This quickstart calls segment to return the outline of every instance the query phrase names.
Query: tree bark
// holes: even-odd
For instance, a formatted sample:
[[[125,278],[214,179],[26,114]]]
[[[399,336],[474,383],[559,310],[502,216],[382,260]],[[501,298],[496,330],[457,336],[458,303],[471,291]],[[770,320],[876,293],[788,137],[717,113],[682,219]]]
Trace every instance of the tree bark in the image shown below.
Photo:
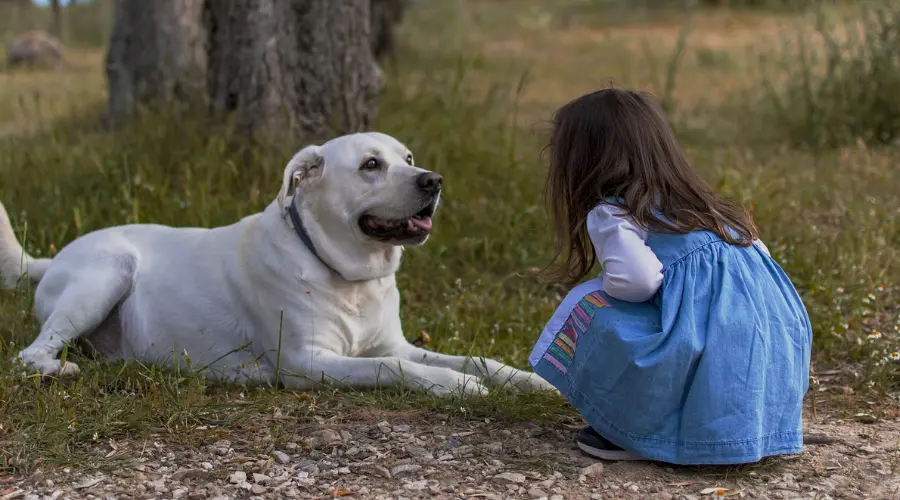
[[[109,92],[107,116],[112,123],[118,123],[131,116],[139,106],[189,102],[202,95],[206,67],[205,40],[202,23],[203,0],[116,0],[115,19],[106,61],[106,72]]]
[[[394,49],[394,27],[401,21],[408,2],[408,0],[371,0],[371,29],[372,51],[377,60],[384,57],[393,55]]]
[[[51,22],[51,34],[59,39],[63,38],[62,37],[61,30],[61,9],[60,0],[51,0],[50,3],[52,19]]]
[[[233,112],[240,130],[250,135],[276,129],[317,137],[367,129],[374,115],[383,80],[382,74],[372,54],[370,35],[370,0],[208,0],[205,6],[204,22],[209,36],[207,88],[213,110]]]

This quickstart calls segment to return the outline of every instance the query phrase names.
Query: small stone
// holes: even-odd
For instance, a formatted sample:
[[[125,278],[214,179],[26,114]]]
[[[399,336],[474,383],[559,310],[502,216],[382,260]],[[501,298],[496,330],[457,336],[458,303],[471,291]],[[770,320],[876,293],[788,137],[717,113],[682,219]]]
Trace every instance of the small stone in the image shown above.
[[[428,486],[428,480],[420,480],[418,481],[414,481],[410,483],[404,484],[404,488],[411,491],[420,491],[425,490]]]
[[[175,499],[179,499],[187,495],[188,491],[188,490],[184,488],[180,488],[175,490],[172,492],[172,498]]]
[[[245,472],[241,471],[234,471],[229,477],[229,482],[232,484],[240,484],[246,482],[247,477]]]
[[[212,463],[208,462],[201,462],[200,465],[204,470],[210,470],[214,467]]]
[[[306,472],[310,474],[315,474],[319,472],[319,468],[316,462],[311,460],[301,460],[297,465],[297,469]]]
[[[154,492],[159,493],[168,493],[169,489],[167,488],[163,479],[159,479],[154,481],[149,482],[148,486],[153,489]]]
[[[483,446],[483,449],[488,452],[497,453],[503,452],[502,451],[502,443],[500,442],[493,442],[487,444]]]
[[[270,479],[269,477],[263,474],[256,473],[252,473],[253,482],[257,484],[261,484],[269,481]]]
[[[400,425],[396,425],[392,427],[393,432],[401,433],[405,433],[409,432],[411,428],[410,427],[409,425],[402,424]]]
[[[552,495],[550,498],[550,500],[565,500],[563,496],[561,495],[555,494],[557,495]]]
[[[395,477],[399,475],[417,472],[422,469],[422,465],[412,464],[402,464],[392,468],[390,471],[391,475]]]
[[[877,453],[877,449],[871,446],[865,446],[860,448],[861,451],[868,454],[873,454]]]
[[[409,455],[418,457],[428,454],[428,450],[423,447],[415,445],[406,445],[406,451]]]
[[[340,435],[343,440],[347,441],[352,439],[352,435],[349,431],[345,430],[340,430]]]
[[[596,477],[602,475],[604,471],[604,467],[601,462],[597,462],[581,469],[581,474],[587,477]]]
[[[519,473],[509,472],[498,474],[491,479],[495,482],[502,484],[521,484],[525,483],[526,479],[525,475]]]
[[[290,462],[290,456],[283,452],[276,450],[271,452],[271,456],[280,464],[286,464]]]
[[[532,488],[528,490],[528,495],[533,498],[546,498],[548,495],[545,491],[537,487]]]
[[[336,431],[332,429],[323,429],[315,432],[311,435],[317,441],[328,444],[342,441],[341,435]]]
[[[265,493],[266,493],[267,489],[266,487],[258,484],[255,484],[251,487],[250,492],[256,495],[261,495]]]

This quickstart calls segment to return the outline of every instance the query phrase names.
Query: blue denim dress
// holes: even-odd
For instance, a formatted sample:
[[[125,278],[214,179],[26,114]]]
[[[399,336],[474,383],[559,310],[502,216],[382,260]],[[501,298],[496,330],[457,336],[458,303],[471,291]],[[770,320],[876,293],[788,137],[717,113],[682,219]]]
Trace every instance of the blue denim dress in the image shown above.
[[[755,245],[747,248],[731,245],[712,232],[698,231],[687,234],[650,233],[646,242],[663,265],[663,284],[652,299],[643,303],[622,302],[604,293],[601,278],[582,283],[571,291],[548,324],[529,359],[536,373],[556,387],[595,430],[613,443],[646,458],[676,464],[734,464],[755,462],[766,456],[797,453],[802,450],[802,401],[808,387],[812,333],[807,313],[793,285],[778,264]]]

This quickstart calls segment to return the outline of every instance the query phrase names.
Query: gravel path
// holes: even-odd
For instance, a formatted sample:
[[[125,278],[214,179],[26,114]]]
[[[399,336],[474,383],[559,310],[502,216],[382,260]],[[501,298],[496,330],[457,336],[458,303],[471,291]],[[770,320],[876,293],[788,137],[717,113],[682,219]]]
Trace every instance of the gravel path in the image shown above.
[[[646,463],[598,463],[580,454],[571,444],[577,421],[558,426],[521,424],[505,425],[488,421],[445,422],[437,414],[380,413],[359,418],[322,420],[313,426],[297,427],[293,436],[281,436],[277,445],[267,435],[236,437],[237,432],[213,429],[198,429],[200,446],[190,447],[160,440],[113,443],[98,441],[96,450],[113,462],[100,472],[44,468],[26,477],[0,477],[0,500],[151,498],[200,499],[252,498],[326,498],[343,497],[364,499],[469,498],[502,499],[713,499],[721,496],[760,499],[900,499],[900,415],[896,412],[870,423],[821,415],[808,423],[807,431],[833,437],[825,444],[809,445],[801,456],[776,459],[741,468],[677,467]]]

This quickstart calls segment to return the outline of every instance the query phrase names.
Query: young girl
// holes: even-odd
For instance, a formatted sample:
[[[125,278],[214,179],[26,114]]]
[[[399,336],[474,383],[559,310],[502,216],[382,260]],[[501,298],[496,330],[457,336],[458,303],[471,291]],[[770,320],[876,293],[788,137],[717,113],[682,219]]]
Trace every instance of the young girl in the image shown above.
[[[572,285],[584,279],[598,260],[602,269],[600,276],[574,287],[551,318],[529,359],[536,372],[560,390],[590,425],[576,435],[576,443],[585,453],[606,460],[648,459],[677,464],[734,464],[755,462],[766,456],[797,453],[802,450],[802,399],[807,390],[812,332],[807,313],[791,282],[763,245],[749,215],[736,205],[717,196],[690,167],[661,108],[648,94],[607,88],[576,99],[556,112],[551,142],[547,195],[555,224],[557,261],[565,254],[563,263],[547,273],[554,282]]]

